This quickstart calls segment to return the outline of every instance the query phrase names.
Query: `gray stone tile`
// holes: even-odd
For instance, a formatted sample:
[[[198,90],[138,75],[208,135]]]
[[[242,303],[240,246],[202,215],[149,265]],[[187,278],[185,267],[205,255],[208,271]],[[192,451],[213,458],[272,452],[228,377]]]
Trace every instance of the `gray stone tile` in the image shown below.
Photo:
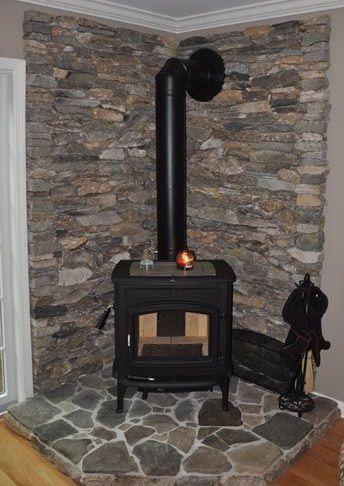
[[[83,458],[85,454],[91,450],[93,446],[91,440],[87,439],[62,439],[57,441],[53,444],[53,448],[61,454],[66,457],[74,463],[76,464]]]
[[[151,407],[144,401],[139,399],[135,399],[130,410],[129,415],[130,418],[135,418],[144,416],[151,412]]]
[[[64,455],[59,453],[49,445],[42,443],[37,437],[33,435],[31,440],[34,447],[39,453],[47,458],[52,462],[57,465],[57,467],[70,477],[77,480],[80,476],[80,470],[79,466],[75,464],[64,456]]]
[[[257,475],[263,475],[264,473],[282,454],[281,450],[276,445],[266,442],[265,443],[251,444],[247,444],[229,451],[228,453],[228,457],[238,473]]]
[[[149,426],[154,427],[157,433],[159,434],[170,431],[178,426],[178,424],[172,420],[169,416],[160,414],[155,414],[157,415],[152,415],[147,417],[143,419],[143,424]]]
[[[253,431],[258,435],[285,449],[291,448],[302,439],[312,430],[313,426],[308,422],[288,413],[283,413],[281,412],[276,414],[265,423],[254,428]]]
[[[236,407],[234,407],[230,402],[229,407],[229,411],[222,411],[222,399],[209,399],[204,402],[200,411],[199,410],[198,419],[199,425],[204,426],[238,426],[242,425],[241,416],[241,411]]]
[[[116,432],[112,431],[100,426],[96,426],[90,433],[91,435],[97,438],[100,438],[105,440],[108,441],[112,440],[117,437],[117,436]]]
[[[177,400],[173,395],[165,393],[149,393],[148,397],[147,402],[153,405],[156,405],[164,408],[165,407],[169,407],[174,406]]]
[[[86,456],[83,461],[82,468],[84,473],[109,473],[107,474],[116,473],[122,473],[137,472],[137,467],[135,461],[130,456],[124,441],[119,441],[102,445],[97,449]]]
[[[325,397],[317,397],[314,399],[315,407],[312,411],[304,413],[302,417],[305,420],[315,425],[319,424],[329,416],[338,406],[336,402],[332,400]]]
[[[151,440],[147,440],[147,441],[137,445],[134,447],[133,452],[138,459],[143,470],[146,475],[157,476],[175,476],[179,471],[182,456],[170,445]]]
[[[191,400],[185,400],[181,402],[180,402],[175,409],[175,415],[178,421],[182,422],[187,421],[193,421],[195,418],[195,413],[194,406]]]
[[[201,440],[207,436],[212,434],[218,430],[219,430],[220,427],[219,426],[217,427],[199,427],[198,432],[197,438],[200,440]]]
[[[50,404],[40,395],[37,395],[33,397],[18,405],[10,406],[7,411],[19,422],[31,431],[37,426],[46,422],[50,420],[59,413],[61,412],[60,409]]]
[[[137,443],[138,441],[142,439],[150,436],[155,433],[155,429],[151,427],[141,426],[135,426],[137,425],[130,427],[125,433],[125,438],[129,445],[133,445]]]
[[[242,420],[244,425],[250,428],[254,427],[263,423],[264,421],[265,420],[263,415],[249,414],[244,414],[243,412],[242,416]]]
[[[185,471],[190,473],[209,474],[218,474],[225,473],[230,471],[232,467],[226,456],[222,452],[206,447],[201,446],[195,451],[187,458],[183,462],[183,467]]]
[[[277,394],[267,394],[269,395],[265,395],[263,401],[263,413],[268,413],[274,410],[275,410],[279,409],[278,398],[279,400],[279,395]]]
[[[77,427],[80,428],[90,428],[94,426],[92,418],[91,413],[84,410],[77,410],[63,417],[70,421]]]
[[[110,400],[103,402],[101,406],[96,415],[96,419],[100,424],[110,428],[113,428],[121,424],[125,421],[126,417],[126,413],[116,413],[117,400]]]
[[[265,392],[263,389],[256,386],[243,381],[239,381],[238,392],[238,399],[240,403],[251,403],[260,404],[262,400],[262,398]]]
[[[79,409],[79,407],[71,402],[67,400],[63,401],[58,403],[59,407],[66,413],[70,413],[74,411]]]
[[[188,477],[181,478],[176,480],[175,486],[221,486],[219,478],[213,477],[215,478],[207,478],[199,476],[186,476]]]
[[[310,438],[318,437],[327,429],[337,410],[335,402],[317,397],[315,410],[299,419],[294,415],[280,412],[275,395],[239,380],[238,394],[233,394],[233,401],[237,406],[231,405],[229,412],[222,412],[222,404],[217,392],[198,393],[197,410],[200,405],[200,426],[194,422],[196,413],[195,393],[189,393],[188,397],[171,395],[175,403],[171,405],[169,395],[165,401],[162,394],[152,395],[154,404],[141,400],[139,392],[131,399],[126,398],[125,407],[130,413],[116,414],[116,399],[109,399],[109,383],[102,383],[98,375],[94,377],[83,377],[82,391],[72,393],[75,387],[64,386],[54,391],[52,398],[59,404],[55,407],[38,394],[32,403],[41,407],[31,412],[31,420],[43,419],[38,413],[45,410],[48,423],[39,424],[34,428],[35,434],[32,439],[44,454],[54,460],[54,453],[66,470],[75,471],[84,459],[90,484],[96,480],[103,486],[108,486],[108,481],[116,478],[122,486],[150,486],[152,481],[150,470],[158,472],[154,480],[158,486],[221,486],[237,486],[262,486],[264,481],[271,481],[293,457],[299,455],[309,443]],[[164,475],[179,469],[185,453],[191,455],[184,460],[187,470],[181,470],[186,475],[175,480]],[[135,456],[131,457],[126,444],[139,450],[141,464],[145,464],[143,474],[138,472]],[[94,407],[100,405],[93,424],[91,409],[80,409],[80,405]],[[297,430],[302,423],[309,429],[304,438],[298,429],[295,438],[293,424]],[[273,419],[277,415],[287,416],[287,425],[280,421],[274,425]],[[265,427],[258,437],[254,432],[261,430],[254,423],[265,420]],[[287,449],[286,455],[281,455],[280,447],[288,447],[297,440],[296,444]],[[102,446],[117,444],[113,449],[105,449],[105,459]],[[55,412],[65,417],[68,422],[56,419]],[[252,433],[240,426],[241,421],[248,428],[255,427]],[[112,457],[116,454],[121,462],[114,465]],[[229,472],[228,481],[224,479],[222,469]],[[287,431],[281,438],[279,434],[281,426]],[[245,402],[240,403],[239,393],[245,396]],[[284,444],[284,435],[289,437],[290,443]],[[236,467],[234,474],[231,468],[232,460]],[[203,441],[202,446],[195,443],[197,434],[198,441]],[[264,417],[263,412],[270,414],[268,418]],[[76,428],[69,426],[72,421]],[[167,414],[168,409],[174,418]],[[313,435],[312,424],[316,430]],[[166,464],[168,457],[172,462]]]
[[[254,414],[258,414],[261,413],[262,409],[261,405],[254,404],[250,403],[251,404],[240,404],[238,405],[242,413]]]
[[[68,384],[64,384],[57,388],[53,390],[46,392],[45,395],[50,401],[54,403],[58,403],[62,401],[70,399],[73,395],[77,389],[77,384],[75,383],[66,383]]]
[[[102,398],[100,394],[93,390],[89,390],[85,389],[87,390],[83,390],[75,396],[72,400],[73,403],[81,407],[89,410],[93,410],[95,409]]]
[[[220,450],[220,451],[225,452],[229,447],[222,439],[217,436],[213,434],[204,438],[202,442],[205,445],[212,448]]]
[[[233,474],[227,479],[223,481],[221,481],[221,485],[218,486],[265,486],[268,484],[267,483],[264,478],[260,477],[247,475],[245,474],[241,475]],[[291,485],[289,486],[293,486],[295,485]]]
[[[222,440],[229,446],[234,444],[245,443],[253,442],[259,440],[255,435],[249,432],[242,429],[234,429],[224,428],[219,430],[216,434]]]
[[[186,422],[185,424],[186,426],[195,428],[199,426],[198,425],[196,422]]]
[[[34,434],[38,436],[40,440],[44,442],[49,444],[57,440],[70,435],[74,434],[78,432],[75,428],[64,420],[60,419],[55,421],[54,421],[37,427],[33,430]]]
[[[194,442],[196,431],[195,429],[188,427],[178,427],[170,432],[168,438],[168,442],[186,454],[190,450]]]

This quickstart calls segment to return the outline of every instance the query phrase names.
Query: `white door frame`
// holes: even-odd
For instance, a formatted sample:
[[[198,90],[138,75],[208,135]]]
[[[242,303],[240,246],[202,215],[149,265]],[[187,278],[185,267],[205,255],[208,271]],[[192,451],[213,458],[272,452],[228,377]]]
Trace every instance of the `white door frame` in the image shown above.
[[[9,166],[8,177],[10,237],[11,254],[10,269],[12,301],[12,321],[14,333],[14,343],[16,363],[16,384],[17,390],[16,397],[17,401],[22,401],[33,395],[33,383],[30,314],[29,295],[28,254],[27,230],[26,195],[26,148],[25,125],[25,93],[26,89],[25,60],[0,58],[0,73],[7,75],[11,90],[11,94],[9,102],[9,152],[7,161]]]

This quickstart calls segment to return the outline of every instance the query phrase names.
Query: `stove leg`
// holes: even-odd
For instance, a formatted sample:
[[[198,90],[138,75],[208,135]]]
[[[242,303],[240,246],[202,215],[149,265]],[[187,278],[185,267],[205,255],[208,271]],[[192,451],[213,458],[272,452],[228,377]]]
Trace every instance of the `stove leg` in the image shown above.
[[[146,390],[142,392],[142,400],[147,400],[148,396],[148,392]]]
[[[122,383],[118,380],[117,385],[117,404],[116,413],[122,413],[124,410],[124,398],[127,387],[127,386]]]
[[[225,411],[229,411],[229,405],[228,401],[229,397],[229,378],[226,378],[224,382],[220,384],[220,386],[222,393],[222,410]]]

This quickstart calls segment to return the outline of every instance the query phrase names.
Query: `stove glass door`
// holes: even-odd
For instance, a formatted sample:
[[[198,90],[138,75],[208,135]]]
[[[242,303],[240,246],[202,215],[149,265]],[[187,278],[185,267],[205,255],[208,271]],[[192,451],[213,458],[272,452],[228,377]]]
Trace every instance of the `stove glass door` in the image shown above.
[[[210,352],[210,345],[209,341],[210,331],[210,315],[205,313],[193,312],[178,310],[165,310],[151,313],[139,314],[135,316],[135,357],[143,359],[186,360],[197,360],[209,358]]]

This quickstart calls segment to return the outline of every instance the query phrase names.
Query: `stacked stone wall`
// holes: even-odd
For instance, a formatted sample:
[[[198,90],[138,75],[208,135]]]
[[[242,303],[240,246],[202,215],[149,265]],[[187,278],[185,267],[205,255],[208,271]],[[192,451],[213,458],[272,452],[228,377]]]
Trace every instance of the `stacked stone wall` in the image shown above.
[[[118,259],[140,256],[143,248],[155,242],[155,139],[154,76],[168,57],[175,54],[186,57],[199,47],[215,48],[225,59],[226,75],[224,90],[209,104],[188,100],[188,239],[199,257],[224,258],[233,266],[238,278],[235,291],[234,322],[236,327],[256,330],[280,339],[284,338],[286,327],[281,320],[281,306],[295,282],[308,270],[316,281],[320,280],[323,251],[323,224],[324,194],[327,171],[326,132],[329,107],[328,82],[325,74],[329,64],[329,19],[325,17],[247,29],[243,31],[205,37],[192,37],[177,44],[167,37],[145,34],[125,29],[114,29],[93,21],[30,11],[25,14],[24,32],[27,67],[27,157],[30,282],[34,371],[36,388],[47,389],[103,367],[114,359],[113,328],[100,334],[94,328],[97,316],[112,300],[111,270]]]
[[[181,41],[178,54],[187,57],[197,48],[208,47],[219,51],[225,62],[226,77],[223,91],[210,103],[201,104],[188,98],[187,124],[189,137],[188,174],[188,227],[189,245],[202,257],[223,257],[233,266],[238,278],[235,286],[234,305],[234,327],[254,330],[284,340],[288,327],[282,320],[281,309],[289,293],[306,272],[310,272],[315,283],[320,281],[323,256],[323,235],[326,175],[328,171],[326,134],[329,110],[328,78],[330,25],[328,16],[321,16],[305,21],[293,21],[269,26],[249,27],[243,31],[205,37],[194,37]]]
[[[155,140],[154,77],[171,50],[161,37],[123,29],[114,29],[89,20],[47,15],[39,12],[27,12],[24,25],[25,48],[27,65],[27,156],[30,281],[34,372],[36,387],[44,389],[100,368],[112,361],[114,354],[112,322],[102,335],[93,328],[104,306],[113,303],[111,272],[118,259],[141,256],[142,248],[155,239]]]

